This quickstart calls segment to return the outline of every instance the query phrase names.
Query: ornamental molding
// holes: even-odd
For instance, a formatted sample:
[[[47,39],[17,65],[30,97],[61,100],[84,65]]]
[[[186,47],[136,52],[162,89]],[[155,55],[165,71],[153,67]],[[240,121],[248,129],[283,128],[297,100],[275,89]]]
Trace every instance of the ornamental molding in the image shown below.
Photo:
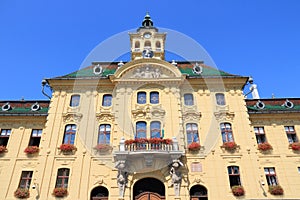
[[[112,113],[110,109],[100,109],[100,112],[98,113],[96,113],[96,117],[98,121],[113,121],[115,118],[115,116],[113,112]]]
[[[143,119],[151,119],[155,118],[162,119],[165,117],[166,112],[160,105],[156,106],[152,106],[152,105],[147,104],[145,105],[136,105],[134,110],[131,111],[132,115],[134,120]]]
[[[234,112],[230,112],[225,110],[217,112],[214,113],[214,114],[218,122],[219,121],[233,121],[235,115]]]
[[[77,113],[76,111],[76,113],[72,112],[73,113],[67,112],[69,113],[64,113],[63,116],[63,122],[66,123],[74,122],[77,123],[81,121],[83,115],[81,113]]]
[[[195,110],[191,110],[190,109],[183,111],[182,116],[182,117],[186,123],[186,121],[199,121],[202,115],[201,114],[201,113]]]

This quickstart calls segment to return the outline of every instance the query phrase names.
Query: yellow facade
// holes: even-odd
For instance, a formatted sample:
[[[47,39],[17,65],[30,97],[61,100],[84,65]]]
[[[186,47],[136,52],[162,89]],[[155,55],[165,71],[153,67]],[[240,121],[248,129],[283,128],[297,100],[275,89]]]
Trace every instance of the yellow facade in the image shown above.
[[[144,35],[150,31],[153,37],[158,31],[146,22],[150,19],[146,17],[140,32],[131,34],[132,48],[132,60],[121,66],[116,62],[108,63],[95,62],[92,66],[78,71],[76,75],[72,74],[47,80],[53,91],[50,102],[36,102],[48,108],[43,114],[41,108],[32,111],[33,101],[23,105],[24,112],[20,114],[20,102],[0,101],[2,108],[0,115],[0,130],[11,130],[8,142],[1,137],[2,146],[6,146],[7,151],[1,153],[0,161],[0,199],[16,199],[15,192],[19,187],[27,189],[30,193],[27,199],[53,200],[62,198],[67,200],[102,199],[183,199],[208,199],[212,200],[227,199],[300,199],[300,156],[299,151],[291,149],[285,127],[294,127],[295,134],[300,133],[299,109],[300,99],[290,99],[294,106],[290,108],[284,108],[285,99],[260,100],[267,105],[261,109],[257,108],[257,100],[246,100],[243,91],[249,78],[224,73],[205,65],[201,62],[177,62],[177,66],[164,60],[164,45],[165,35],[161,34],[157,39],[161,42],[157,49],[152,48],[153,54],[144,57],[142,50],[135,51],[136,41],[140,34]],[[27,155],[24,150],[32,140],[32,130],[42,129],[39,145],[39,152]],[[264,137],[272,146],[272,150],[266,151],[258,150],[258,140],[254,130],[258,127],[263,127],[265,135],[257,137]],[[279,185],[284,189],[283,195],[273,195],[268,190],[270,184]],[[239,196],[234,196],[232,189],[233,184],[244,187],[245,194]],[[159,134],[158,142],[137,143],[136,138],[156,138],[155,134]],[[68,193],[62,197],[55,197],[54,188],[66,188]],[[77,149],[67,152],[62,152],[62,144],[72,144]],[[228,150],[222,145],[233,140],[237,146],[232,150]],[[100,143],[110,144],[108,151],[94,149]],[[200,149],[193,151],[188,149],[191,142],[201,144]],[[173,144],[164,144],[162,139],[170,139]],[[107,69],[114,70],[112,74],[104,75]],[[156,44],[155,38],[151,38],[151,43]],[[274,104],[281,106],[279,110],[275,108]],[[7,102],[12,108],[6,109]],[[214,71],[219,75],[210,75]],[[184,74],[185,69],[191,70]]]

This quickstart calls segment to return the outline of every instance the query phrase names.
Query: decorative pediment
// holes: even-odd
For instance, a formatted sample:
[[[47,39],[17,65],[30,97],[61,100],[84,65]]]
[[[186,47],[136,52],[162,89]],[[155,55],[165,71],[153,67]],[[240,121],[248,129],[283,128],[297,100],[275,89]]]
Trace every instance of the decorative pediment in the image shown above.
[[[66,123],[74,122],[76,123],[80,122],[81,119],[83,115],[80,113],[73,113],[73,112],[71,113],[67,112],[69,113],[64,113],[63,116],[63,121]]]
[[[217,120],[220,121],[233,121],[235,115],[234,112],[230,112],[226,110],[220,110],[219,112],[215,112],[214,114]]]
[[[98,121],[110,121],[114,120],[115,116],[114,117],[114,113],[112,113],[110,109],[107,109],[101,108],[99,113],[96,113],[96,117]]]
[[[161,66],[153,64],[143,64],[127,71],[122,77],[122,78],[129,79],[153,79],[162,78],[175,77],[175,74],[171,71]]]
[[[186,121],[199,121],[201,117],[201,113],[195,110],[187,110],[185,111],[184,111],[182,115],[185,122]]]
[[[147,104],[145,105],[136,105],[134,110],[132,110],[132,114],[134,119],[136,120],[141,119],[145,119],[160,118],[160,119],[164,118],[166,112],[165,111],[160,105],[158,106],[154,106]]]

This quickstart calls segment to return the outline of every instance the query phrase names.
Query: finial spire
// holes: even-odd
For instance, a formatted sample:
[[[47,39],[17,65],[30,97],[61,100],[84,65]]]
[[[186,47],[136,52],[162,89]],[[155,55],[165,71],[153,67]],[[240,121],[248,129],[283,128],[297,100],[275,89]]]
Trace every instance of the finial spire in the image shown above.
[[[146,11],[146,14],[142,23],[142,26],[145,27],[152,27],[153,25],[153,21],[152,21],[150,16],[148,11],[147,13]]]

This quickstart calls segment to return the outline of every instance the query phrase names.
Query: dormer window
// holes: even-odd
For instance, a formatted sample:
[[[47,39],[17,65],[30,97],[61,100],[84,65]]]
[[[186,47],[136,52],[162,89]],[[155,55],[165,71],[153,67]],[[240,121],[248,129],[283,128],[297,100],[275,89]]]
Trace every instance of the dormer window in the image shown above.
[[[137,41],[135,43],[135,51],[138,51],[140,48],[140,43],[141,42]]]

